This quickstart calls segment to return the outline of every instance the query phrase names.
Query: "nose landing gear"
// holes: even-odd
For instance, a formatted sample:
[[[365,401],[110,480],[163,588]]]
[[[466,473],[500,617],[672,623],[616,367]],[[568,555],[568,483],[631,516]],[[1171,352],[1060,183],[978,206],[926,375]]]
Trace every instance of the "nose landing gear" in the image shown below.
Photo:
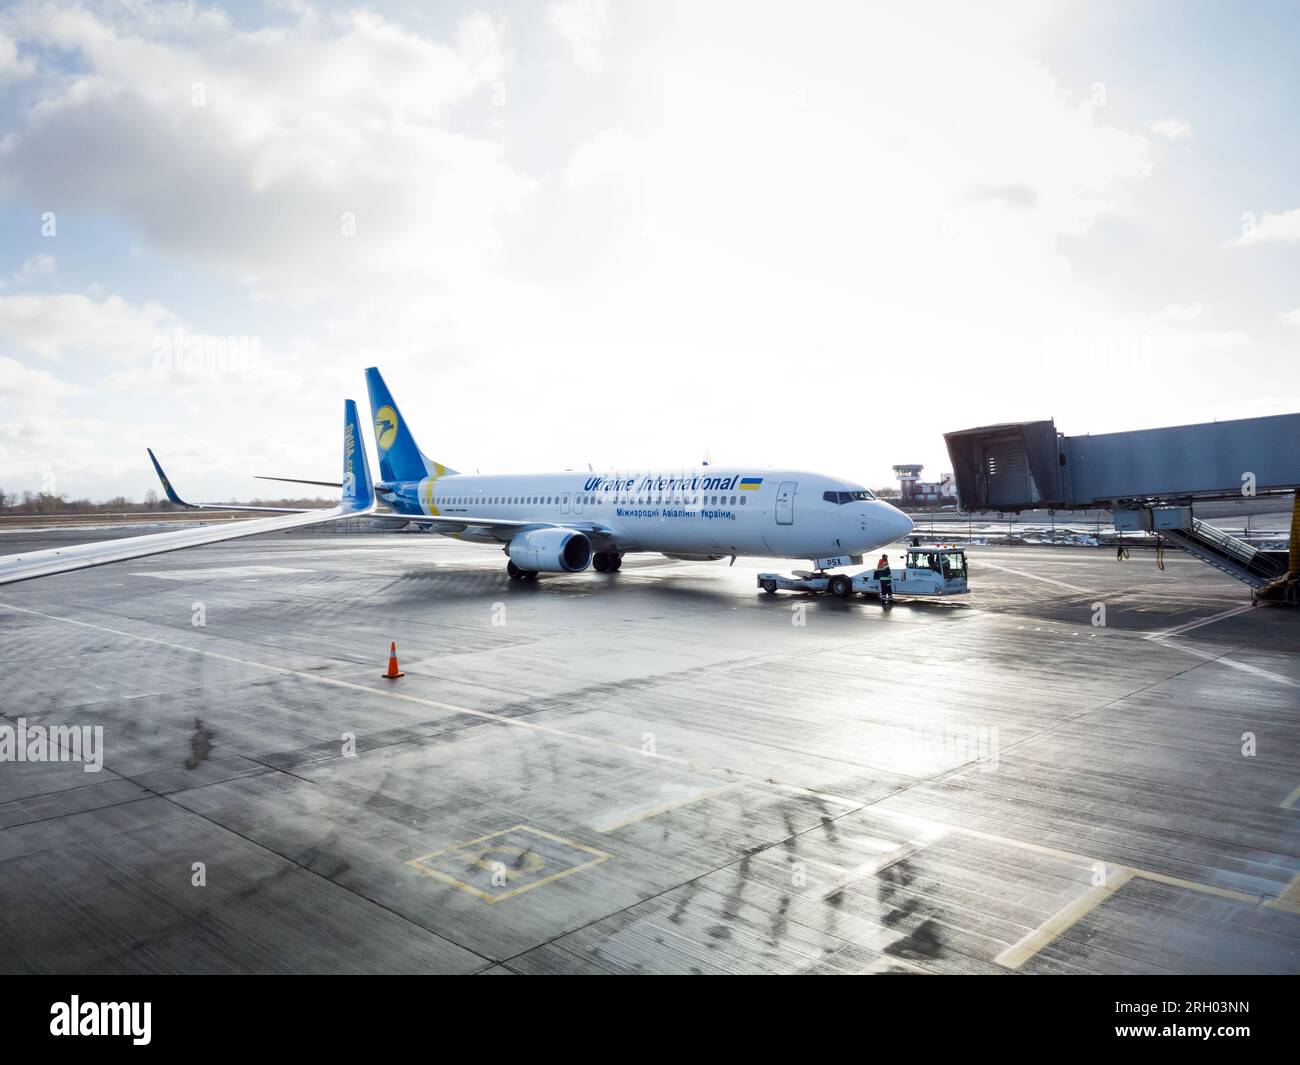
[[[827,592],[838,598],[847,599],[853,590],[853,583],[850,577],[838,574],[829,577],[827,583]]]

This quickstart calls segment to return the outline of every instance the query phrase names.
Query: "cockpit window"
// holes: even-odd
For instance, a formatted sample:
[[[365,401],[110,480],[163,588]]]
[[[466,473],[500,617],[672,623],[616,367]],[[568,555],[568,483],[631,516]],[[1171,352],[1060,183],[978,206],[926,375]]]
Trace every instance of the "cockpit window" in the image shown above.
[[[824,501],[840,505],[856,501],[875,500],[874,494],[867,490],[856,490],[854,491],[824,491],[823,496]]]

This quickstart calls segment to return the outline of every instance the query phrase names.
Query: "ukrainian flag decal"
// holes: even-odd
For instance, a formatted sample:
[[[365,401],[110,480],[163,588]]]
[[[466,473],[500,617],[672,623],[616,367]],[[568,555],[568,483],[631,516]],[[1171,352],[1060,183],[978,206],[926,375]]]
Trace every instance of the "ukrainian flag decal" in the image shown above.
[[[762,483],[762,478],[748,477],[750,478],[742,478],[739,483],[739,490],[758,490]]]

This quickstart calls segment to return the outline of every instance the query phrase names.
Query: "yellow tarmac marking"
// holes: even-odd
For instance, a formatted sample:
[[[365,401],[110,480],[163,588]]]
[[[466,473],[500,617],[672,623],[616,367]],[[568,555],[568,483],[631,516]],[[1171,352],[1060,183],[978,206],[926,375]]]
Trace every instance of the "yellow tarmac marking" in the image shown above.
[[[1293,913],[1300,914],[1300,874],[1296,875],[1286,890],[1277,898],[1265,903],[1266,906]]]
[[[1176,887],[1192,890],[1239,902],[1255,905],[1259,903],[1260,897],[1243,892],[1211,885],[1204,884],[1150,871],[1134,869],[1134,875],[1139,878]]]
[[[521,824],[508,829],[498,831],[409,860],[405,863],[422,873],[461,889],[489,903],[499,902],[594,866],[610,859],[610,854],[529,826]],[[453,853],[461,852],[476,845],[507,835],[513,832],[522,832],[543,837],[566,847],[590,854],[592,858],[578,865],[561,869],[537,880],[527,882],[509,890],[495,894],[484,891],[477,887],[463,882],[447,873],[422,864],[430,859]]]
[[[964,835],[1041,854],[1075,864],[1095,865],[1099,859],[1041,844],[1034,843],[966,827],[920,818],[910,814],[904,814],[876,806],[868,807],[869,813],[905,818],[915,823],[927,823],[952,834]],[[1131,866],[1124,866],[1136,877],[1218,896],[1251,905],[1258,905],[1261,901],[1261,896],[1189,880]]]
[[[592,826],[600,833],[606,834],[706,799],[714,797],[747,785],[748,781],[738,781],[707,789],[692,795],[669,801],[641,810],[611,824],[598,823]]]
[[[1104,883],[1091,888],[1016,943],[1002,952],[995,958],[995,962],[1009,968],[1018,968],[1079,921],[1133,878],[1134,871],[1125,867],[1118,867],[1111,872]]]
[[[1297,787],[1281,804],[1282,808],[1287,809],[1294,809],[1297,801],[1300,800],[1300,787]]]
[[[999,565],[983,558],[977,558],[979,564],[1011,574],[1044,582],[1059,586],[1071,591],[1083,594],[1094,595],[1099,593],[1086,589],[1052,578]]]
[[[947,834],[947,830],[933,830],[922,838],[908,840],[869,860],[845,871],[839,878],[826,888],[817,892],[815,897],[819,899],[829,898],[855,882],[866,878],[902,861],[923,849],[943,839]]]

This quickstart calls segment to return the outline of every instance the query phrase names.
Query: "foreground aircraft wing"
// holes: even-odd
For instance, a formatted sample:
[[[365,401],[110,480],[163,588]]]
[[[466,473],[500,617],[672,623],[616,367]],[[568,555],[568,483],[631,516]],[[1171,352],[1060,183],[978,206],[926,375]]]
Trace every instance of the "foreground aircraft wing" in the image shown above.
[[[68,547],[41,550],[0,557],[0,585],[192,547],[371,514],[375,507],[374,493],[354,402],[348,399],[345,403],[342,498],[336,508],[288,512],[276,517],[238,521],[226,524],[143,535]],[[186,504],[177,496],[154,458],[169,500],[192,509],[263,510],[258,508]]]

